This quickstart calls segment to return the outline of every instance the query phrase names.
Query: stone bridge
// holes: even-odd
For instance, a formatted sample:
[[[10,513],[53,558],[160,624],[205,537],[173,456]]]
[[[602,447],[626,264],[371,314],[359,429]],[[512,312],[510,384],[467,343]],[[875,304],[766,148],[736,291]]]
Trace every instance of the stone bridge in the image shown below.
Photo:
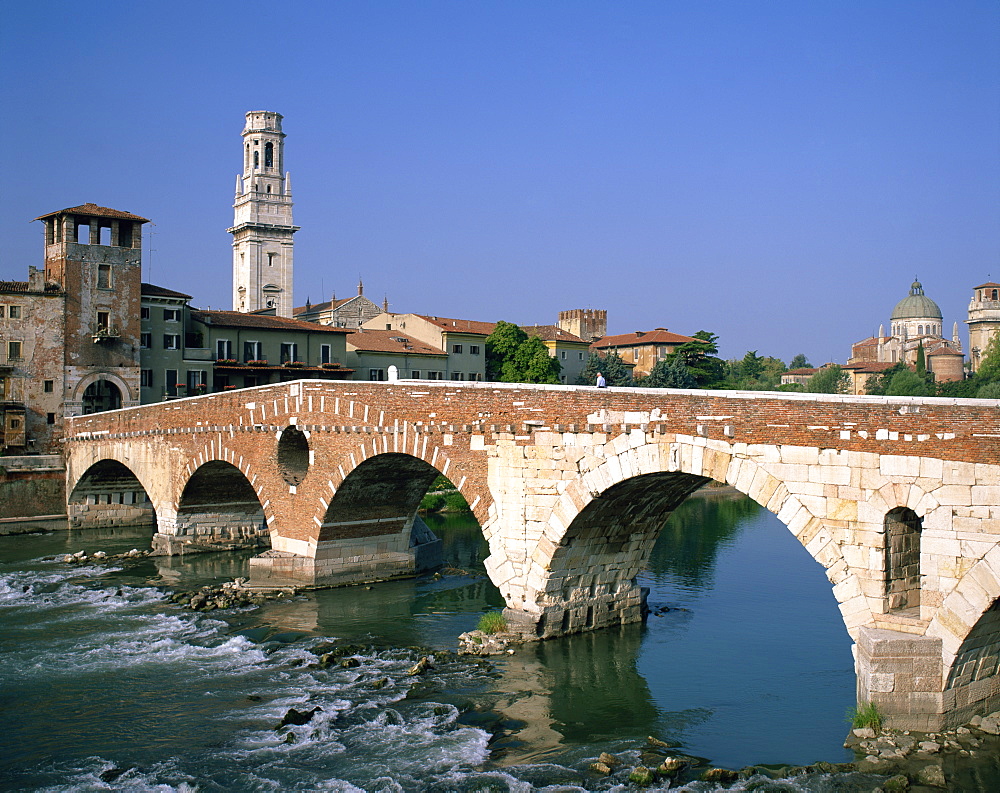
[[[508,621],[522,631],[542,638],[641,620],[642,600],[636,580],[668,515],[692,492],[709,481],[727,483],[776,514],[826,572],[855,648],[859,701],[875,701],[895,726],[931,730],[1000,708],[1000,401],[878,397],[408,381],[388,383],[296,381],[69,419],[66,444],[70,516],[76,525],[155,521],[154,545],[170,553],[193,546],[269,540],[271,549],[251,560],[251,582],[263,584],[331,585],[411,575],[434,562],[434,542],[415,515],[421,497],[438,473],[444,473],[467,498],[489,543],[488,573],[506,600]]]

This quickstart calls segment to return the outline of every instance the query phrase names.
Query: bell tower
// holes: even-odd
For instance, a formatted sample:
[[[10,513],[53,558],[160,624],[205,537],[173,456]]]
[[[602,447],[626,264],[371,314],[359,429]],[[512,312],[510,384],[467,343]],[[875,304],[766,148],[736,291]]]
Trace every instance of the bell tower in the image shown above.
[[[243,173],[237,176],[233,227],[227,230],[233,235],[233,309],[242,312],[273,310],[278,316],[291,317],[293,305],[293,235],[300,228],[293,224],[290,174],[284,171],[284,134],[281,128],[282,114],[266,111],[251,111],[246,114],[246,123],[242,132],[243,144]]]

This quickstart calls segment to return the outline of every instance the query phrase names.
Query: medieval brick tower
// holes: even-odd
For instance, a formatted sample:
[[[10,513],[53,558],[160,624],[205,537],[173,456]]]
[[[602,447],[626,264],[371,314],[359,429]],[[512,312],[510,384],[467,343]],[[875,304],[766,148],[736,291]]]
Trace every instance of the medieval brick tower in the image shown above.
[[[45,262],[43,294],[64,293],[62,362],[35,362],[54,378],[61,363],[64,415],[75,415],[139,404],[140,303],[141,297],[141,226],[149,220],[133,214],[89,203],[38,217],[45,225]],[[34,316],[39,333],[45,333],[42,316]]]
[[[600,309],[574,309],[559,312],[558,324],[561,329],[573,334],[588,342],[594,341],[606,335],[607,329],[607,311]]]
[[[284,171],[284,134],[281,129],[282,115],[276,112],[253,111],[246,114],[246,123],[243,133],[243,173],[237,177],[233,227],[228,230],[233,236],[233,309],[242,312],[273,310],[278,316],[292,317],[293,301],[293,236],[298,227],[293,225],[290,175]]]

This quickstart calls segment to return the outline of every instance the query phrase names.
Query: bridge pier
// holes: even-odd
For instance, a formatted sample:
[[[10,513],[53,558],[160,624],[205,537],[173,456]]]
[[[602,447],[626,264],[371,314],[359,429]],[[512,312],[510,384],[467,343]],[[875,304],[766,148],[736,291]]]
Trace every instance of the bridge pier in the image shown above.
[[[272,549],[249,559],[250,585],[258,587],[333,587],[411,577],[440,567],[442,563],[442,543],[418,516],[414,515],[404,523],[402,530],[392,534],[357,535],[319,541],[315,543],[293,540],[276,535],[272,537]]]
[[[613,585],[595,585],[593,589],[587,587],[568,600],[559,600],[552,598],[539,598],[536,602],[537,612],[508,606],[503,611],[509,630],[535,638],[546,639],[642,621],[647,611],[646,600],[649,590],[632,582],[619,582]]]
[[[856,646],[857,699],[859,703],[874,703],[885,717],[888,725],[894,728],[931,732],[953,725],[950,712],[954,707],[954,696],[948,696],[945,690],[941,639],[863,625],[858,632]]]

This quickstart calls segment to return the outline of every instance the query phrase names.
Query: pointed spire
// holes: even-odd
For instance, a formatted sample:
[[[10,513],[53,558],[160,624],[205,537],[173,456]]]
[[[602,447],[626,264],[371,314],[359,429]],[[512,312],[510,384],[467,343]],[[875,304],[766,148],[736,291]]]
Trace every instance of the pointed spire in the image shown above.
[[[363,290],[364,288],[363,281],[359,275],[358,290],[358,296],[363,296]]]
[[[236,179],[235,193],[237,197],[243,195],[244,188],[243,187],[243,179],[241,174],[237,174]]]
[[[884,324],[880,324],[879,329],[878,336],[880,340],[884,337]]]
[[[383,300],[382,307],[384,313],[388,313],[389,309],[389,304],[387,298],[387,296],[384,296]]]
[[[292,192],[290,172],[286,172],[284,182],[284,195],[291,196]]]
[[[309,297],[307,296],[306,304],[305,305],[305,309],[307,312],[311,310],[311,302]]]

